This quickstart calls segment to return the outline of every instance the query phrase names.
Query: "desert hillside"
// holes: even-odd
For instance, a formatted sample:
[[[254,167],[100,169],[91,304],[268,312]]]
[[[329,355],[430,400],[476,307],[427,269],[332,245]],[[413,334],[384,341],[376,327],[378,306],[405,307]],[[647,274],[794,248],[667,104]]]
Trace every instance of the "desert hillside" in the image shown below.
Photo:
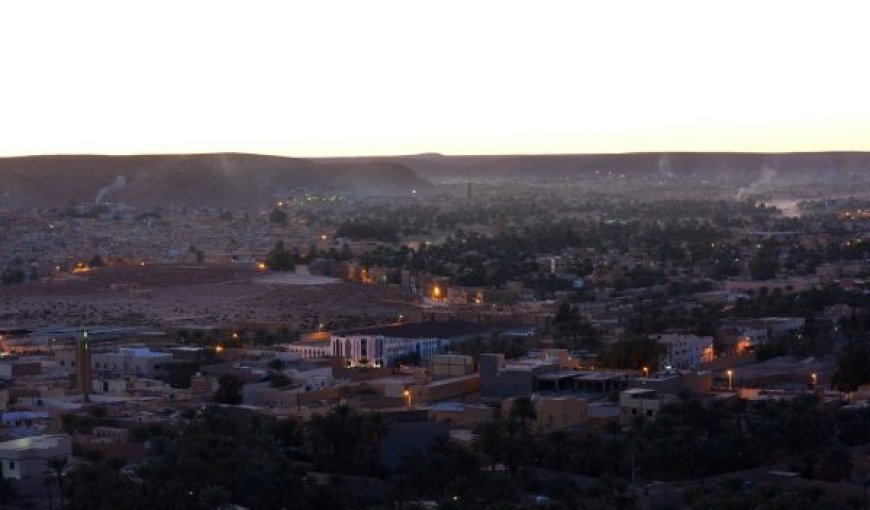
[[[215,207],[238,207],[257,206],[297,190],[328,191],[364,195],[388,195],[407,194],[412,189],[424,190],[431,185],[416,175],[410,168],[398,162],[371,161],[316,162],[303,159],[244,154],[199,154],[195,155],[147,155],[125,156],[70,155],[0,158],[0,200],[5,205],[62,208],[74,203],[102,201],[116,201],[135,206],[181,205]]]

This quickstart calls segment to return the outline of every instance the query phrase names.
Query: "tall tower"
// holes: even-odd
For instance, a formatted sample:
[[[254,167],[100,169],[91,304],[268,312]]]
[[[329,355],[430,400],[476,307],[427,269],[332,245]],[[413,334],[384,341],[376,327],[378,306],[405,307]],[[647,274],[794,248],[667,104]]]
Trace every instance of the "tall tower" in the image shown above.
[[[89,401],[89,397],[92,382],[91,377],[91,354],[89,348],[89,331],[83,327],[76,344],[76,391],[80,392],[84,397],[84,401]]]

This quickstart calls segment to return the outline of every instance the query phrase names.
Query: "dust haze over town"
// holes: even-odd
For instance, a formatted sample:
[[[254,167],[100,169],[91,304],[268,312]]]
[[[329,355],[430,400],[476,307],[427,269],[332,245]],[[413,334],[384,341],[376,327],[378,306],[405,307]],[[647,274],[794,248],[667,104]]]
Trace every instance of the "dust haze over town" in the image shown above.
[[[811,53],[791,26],[770,25],[781,10],[763,8],[742,41],[727,42],[728,31],[706,14],[674,3],[662,11],[636,6],[658,23],[626,21],[651,48],[615,41],[596,50],[633,65],[630,72],[587,49],[609,34],[577,20],[615,20],[609,8],[530,9],[523,7],[405,12],[405,6],[343,7],[340,21],[318,9],[269,7],[270,16],[225,6],[177,11],[178,21],[210,15],[215,27],[258,27],[230,44],[208,23],[190,30],[215,48],[190,50],[186,25],[167,21],[165,38],[145,45],[138,25],[123,25],[138,37],[118,37],[123,49],[163,58],[164,71],[138,75],[140,58],[114,60],[116,68],[87,68],[109,81],[135,67],[129,92],[76,89],[76,100],[11,88],[32,110],[10,104],[0,130],[0,509],[595,509],[866,508],[870,475],[870,156],[858,69],[839,66],[860,44],[836,46],[843,52]],[[761,34],[769,30],[808,51],[776,53],[784,69],[750,86],[726,73],[703,75],[716,62],[745,77],[773,51]],[[840,70],[839,80],[793,79],[801,59]],[[313,40],[301,75],[275,63]],[[794,9],[795,23],[811,23],[818,16],[848,25],[841,12]],[[347,30],[333,47],[317,37],[325,18]],[[505,27],[532,31],[528,16],[543,28],[521,45]],[[686,9],[713,34],[705,35],[674,17]],[[827,38],[827,46],[864,35],[845,28]],[[70,45],[110,52],[110,47],[82,36]],[[244,80],[224,60],[262,69]],[[640,75],[652,92],[624,91]],[[444,25],[454,27],[456,37],[433,44]],[[384,13],[398,13],[414,24],[393,26]],[[138,14],[163,23],[165,10],[144,10]],[[746,9],[717,9],[732,23]],[[732,50],[744,58],[744,68],[723,58]],[[88,103],[88,116],[67,109]],[[495,12],[501,22],[477,27]]]

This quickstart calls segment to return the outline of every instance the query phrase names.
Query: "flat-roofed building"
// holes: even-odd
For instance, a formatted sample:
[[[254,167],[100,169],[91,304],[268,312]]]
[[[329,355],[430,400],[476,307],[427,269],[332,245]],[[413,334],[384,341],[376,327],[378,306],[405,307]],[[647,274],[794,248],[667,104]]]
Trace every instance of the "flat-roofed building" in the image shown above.
[[[529,359],[513,360],[506,362],[503,354],[486,353],[480,356],[480,387],[481,397],[485,399],[502,399],[512,397],[528,396],[532,394],[541,375],[556,373],[559,366],[553,362],[549,362],[538,359]]]
[[[7,359],[0,362],[0,380],[12,380],[18,377],[30,375],[37,375],[41,373],[42,366],[40,362],[31,360],[21,359]]]
[[[0,442],[0,464],[2,464],[2,476],[6,478],[22,479],[29,478],[43,478],[46,471],[46,460],[53,458],[62,457],[70,460],[72,451],[70,437],[62,433],[57,435],[43,435],[24,438],[10,441]]]
[[[174,358],[172,354],[152,351],[145,347],[121,347],[117,351],[96,353],[91,354],[93,369],[98,372],[125,375],[134,375],[142,377],[154,377],[163,366]]]
[[[464,355],[436,355],[432,357],[431,368],[431,374],[433,378],[447,378],[468,375],[474,373],[474,361],[472,357]]]
[[[494,420],[496,415],[496,407],[477,404],[468,404],[460,402],[441,402],[428,405],[429,418],[433,421],[445,424],[449,427],[454,428],[463,428],[472,429],[482,423]]]
[[[294,353],[298,355],[300,359],[313,359],[329,357],[333,355],[333,347],[329,340],[323,341],[305,341],[286,344],[282,347],[289,353]]]
[[[676,397],[668,394],[660,394],[656,390],[643,388],[632,388],[622,391],[620,394],[619,404],[623,421],[627,421],[636,416],[640,416],[650,419],[654,419],[662,407],[667,404],[675,401]]]
[[[359,366],[378,367],[392,365],[403,356],[417,354],[422,361],[428,361],[435,355],[441,353],[452,345],[476,336],[487,335],[497,330],[495,325],[460,321],[430,321],[369,328],[354,329],[334,334],[332,341],[332,356],[345,359],[349,366]]]
[[[549,396],[541,395],[535,395],[531,399],[535,409],[536,416],[534,426],[538,431],[548,431],[566,429],[583,425],[587,418],[587,411],[588,401],[580,397],[568,395]],[[508,416],[515,399],[510,397],[502,402],[501,410],[503,416]]]
[[[708,363],[714,360],[714,341],[712,336],[699,336],[687,334],[659,334],[652,337],[665,349],[659,361],[660,367],[667,370],[696,368],[703,363]]]

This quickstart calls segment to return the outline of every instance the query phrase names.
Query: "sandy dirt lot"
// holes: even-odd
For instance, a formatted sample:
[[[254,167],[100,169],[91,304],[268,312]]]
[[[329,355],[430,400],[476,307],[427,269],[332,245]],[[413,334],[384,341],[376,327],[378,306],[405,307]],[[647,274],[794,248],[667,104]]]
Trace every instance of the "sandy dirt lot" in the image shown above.
[[[243,322],[281,322],[305,330],[316,329],[321,322],[331,328],[387,322],[401,314],[410,314],[411,308],[397,304],[396,296],[388,296],[383,289],[342,282],[331,279],[307,275],[275,275],[244,268],[152,265],[143,267],[103,268],[69,278],[22,285],[0,286],[0,324],[27,327],[86,324],[91,325],[228,325]]]

